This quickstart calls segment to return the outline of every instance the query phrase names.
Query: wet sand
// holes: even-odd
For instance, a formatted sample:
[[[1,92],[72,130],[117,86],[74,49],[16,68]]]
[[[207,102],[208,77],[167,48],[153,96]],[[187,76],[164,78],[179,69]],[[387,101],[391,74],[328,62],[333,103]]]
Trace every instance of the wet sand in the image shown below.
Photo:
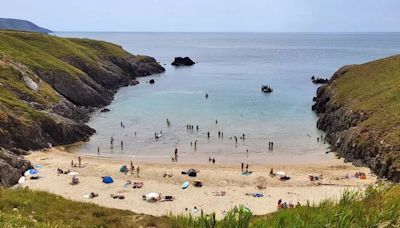
[[[54,148],[47,152],[34,152],[26,157],[34,164],[41,164],[39,180],[27,180],[23,185],[32,189],[43,190],[77,201],[89,202],[108,207],[130,210],[137,213],[144,213],[158,216],[162,215],[187,213],[200,214],[193,209],[195,206],[207,213],[216,212],[219,219],[233,206],[243,205],[252,210],[254,214],[265,214],[277,210],[277,201],[281,199],[286,202],[299,203],[303,204],[308,201],[316,203],[328,198],[338,199],[344,190],[349,189],[363,190],[367,185],[375,183],[376,179],[367,168],[358,168],[337,159],[317,164],[280,165],[250,165],[249,170],[254,172],[247,176],[242,175],[240,163],[233,165],[215,164],[196,164],[164,162],[144,162],[134,161],[134,167],[140,166],[140,173],[139,177],[135,174],[124,174],[119,171],[122,164],[129,166],[129,160],[125,160],[105,157],[81,155],[83,168],[71,168],[71,160],[78,163],[78,155],[65,152],[61,148],[57,149]],[[150,203],[142,200],[142,195],[152,192],[175,196],[175,200],[171,202],[162,202]],[[71,185],[71,175],[57,174],[57,168],[78,172],[80,183],[76,185]],[[283,171],[292,178],[287,181],[281,181],[277,178],[268,176],[271,167],[275,172]],[[358,171],[367,173],[367,180],[362,180],[355,178],[342,178],[346,175],[352,175]],[[127,180],[144,182],[143,188],[133,190],[132,185],[124,186]],[[196,178],[189,177],[180,173],[192,168],[200,171]],[[308,174],[323,175],[323,180],[316,182],[311,182],[308,178]],[[114,183],[106,185],[102,181],[101,177],[106,175],[113,176]],[[205,185],[200,188],[194,187],[191,182],[200,179]],[[83,196],[91,192],[99,193],[99,196],[93,199],[88,199]],[[257,198],[246,195],[246,193],[261,193],[265,197]],[[122,200],[111,198],[110,194],[118,194],[126,197]],[[182,190],[181,186],[184,181],[190,181],[190,187]],[[222,191],[227,193],[223,196],[214,196],[214,192]],[[162,177],[170,173],[172,177]]]

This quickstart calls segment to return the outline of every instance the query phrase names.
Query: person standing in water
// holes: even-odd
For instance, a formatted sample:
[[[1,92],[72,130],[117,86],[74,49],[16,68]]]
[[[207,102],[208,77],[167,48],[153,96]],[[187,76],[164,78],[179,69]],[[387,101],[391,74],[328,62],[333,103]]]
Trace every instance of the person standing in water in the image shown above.
[[[207,136],[209,140],[210,137],[210,132],[207,132]]]
[[[248,170],[249,166],[250,165],[246,164],[246,173],[248,173]]]
[[[205,97],[207,100],[209,96],[208,93],[206,93]]]
[[[216,161],[215,162],[215,158],[214,159],[213,157],[212,162],[214,165]]]
[[[199,130],[199,126],[197,124],[196,128],[197,132]]]
[[[175,162],[179,161],[178,160],[178,150],[179,149],[175,148],[174,157],[175,155]]]
[[[243,173],[244,169],[244,163],[242,161],[241,166],[241,170]]]
[[[97,150],[99,156],[100,154],[100,149],[98,145]]]
[[[124,144],[122,140],[121,141],[121,150],[123,150],[123,144]]]
[[[197,150],[197,140],[195,140],[194,145],[194,150]]]

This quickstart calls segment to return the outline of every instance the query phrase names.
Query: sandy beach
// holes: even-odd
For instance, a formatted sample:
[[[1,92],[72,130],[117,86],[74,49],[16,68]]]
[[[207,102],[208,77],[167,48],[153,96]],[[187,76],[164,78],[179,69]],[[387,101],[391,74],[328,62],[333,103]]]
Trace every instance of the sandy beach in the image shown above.
[[[108,207],[130,210],[134,212],[160,216],[160,215],[188,213],[196,214],[200,213],[194,207],[207,213],[215,212],[220,219],[227,211],[235,206],[243,205],[251,209],[254,214],[265,214],[277,210],[277,201],[281,199],[286,202],[295,203],[318,202],[328,198],[337,199],[345,189],[364,189],[367,185],[375,183],[376,179],[367,168],[357,168],[338,159],[318,164],[302,165],[262,165],[250,166],[251,175],[242,175],[240,165],[198,164],[165,163],[143,162],[134,162],[135,167],[140,167],[139,178],[136,173],[126,174],[119,172],[121,165],[126,164],[129,168],[129,161],[104,157],[82,156],[82,167],[71,168],[71,160],[78,161],[78,155],[65,152],[61,148],[57,149],[54,148],[46,152],[34,152],[27,157],[40,172],[40,178],[35,180],[28,179],[22,186],[27,186],[32,189],[47,191],[73,200],[93,203]],[[150,203],[142,200],[142,195],[152,192],[175,196],[175,200],[167,202],[160,202]],[[78,172],[80,183],[76,185],[71,185],[71,175],[57,174],[57,168]],[[281,181],[277,178],[268,176],[271,168],[275,171],[283,171],[292,178],[287,181]],[[342,178],[353,173],[362,171],[368,175],[365,181],[357,178]],[[132,185],[124,186],[128,180],[133,181],[144,181],[144,187],[135,190]],[[192,168],[200,171],[195,179],[180,173]],[[311,182],[308,178],[308,174],[323,175],[323,180]],[[101,177],[106,175],[111,176],[115,181],[111,184],[103,184]],[[204,186],[199,188],[194,187],[191,182],[196,179],[202,180]],[[92,199],[83,197],[90,192],[94,192],[100,195]],[[184,181],[188,181],[192,184],[186,189],[180,188]],[[124,195],[125,199],[112,199],[111,194]],[[255,197],[246,195],[246,193],[261,193],[263,197]],[[225,196],[215,196],[214,192],[221,192],[225,192]]]

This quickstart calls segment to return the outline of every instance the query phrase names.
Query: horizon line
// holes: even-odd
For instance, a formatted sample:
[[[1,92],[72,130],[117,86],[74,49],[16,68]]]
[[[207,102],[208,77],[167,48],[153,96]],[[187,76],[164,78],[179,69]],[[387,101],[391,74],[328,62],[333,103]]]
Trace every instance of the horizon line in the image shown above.
[[[288,33],[299,34],[306,33],[311,34],[309,33],[320,34],[345,34],[345,33],[349,34],[382,33],[400,33],[400,31],[357,31],[353,32],[347,31],[296,31],[105,31],[107,30],[102,31],[88,30],[90,31],[80,30],[71,31],[65,30],[57,31],[52,29],[53,33],[82,33],[86,32],[95,33],[261,33],[259,34],[266,33]]]

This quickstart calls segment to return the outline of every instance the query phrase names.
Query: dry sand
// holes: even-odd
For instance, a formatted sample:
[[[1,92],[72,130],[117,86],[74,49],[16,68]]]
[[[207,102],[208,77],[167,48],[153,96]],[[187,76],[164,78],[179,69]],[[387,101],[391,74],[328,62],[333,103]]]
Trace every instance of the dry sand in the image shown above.
[[[318,164],[284,165],[256,165],[249,168],[253,173],[248,176],[241,175],[241,165],[195,164],[134,162],[135,167],[140,166],[140,176],[130,174],[126,175],[119,171],[122,164],[129,166],[129,161],[102,157],[88,156],[81,156],[84,167],[80,168],[71,168],[71,160],[78,161],[78,155],[65,152],[54,148],[47,152],[35,152],[26,157],[34,164],[42,164],[43,168],[37,168],[40,172],[40,179],[34,180],[27,180],[23,185],[32,189],[43,190],[77,201],[89,202],[108,207],[130,210],[134,212],[160,216],[160,215],[190,213],[197,214],[201,212],[192,212],[195,206],[207,213],[216,212],[219,219],[224,213],[235,206],[243,205],[251,209],[254,214],[263,214],[274,212],[277,208],[277,202],[280,198],[284,201],[303,204],[308,201],[316,203],[328,198],[338,199],[345,189],[363,189],[368,185],[375,183],[376,179],[367,168],[357,168],[338,159]],[[142,196],[150,192],[155,192],[176,197],[175,201],[150,203],[142,200]],[[78,172],[80,183],[76,185],[71,185],[71,175],[57,174],[57,168]],[[292,178],[287,181],[281,181],[268,175],[271,167],[276,171],[284,171]],[[196,179],[203,180],[204,186],[200,188],[196,188],[191,184],[188,189],[181,189],[181,184],[185,181],[191,182]],[[358,171],[367,173],[367,180],[362,180],[355,178],[344,179],[345,174],[352,175]],[[144,186],[140,189],[133,189],[131,185],[127,187],[123,186],[127,180],[134,181],[144,181]],[[201,171],[195,179],[180,173],[190,168],[194,168]],[[323,175],[323,179],[318,182],[311,182],[308,178],[309,174]],[[111,184],[103,184],[101,177],[106,175],[112,176],[115,181]],[[93,199],[88,199],[83,196],[91,192],[99,193],[99,196]],[[265,197],[257,198],[246,195],[246,193],[261,193]],[[121,200],[111,198],[110,194],[124,195],[125,199]],[[214,196],[213,192],[226,191],[226,196]],[[172,177],[163,177],[165,173],[172,174]],[[260,190],[256,186],[266,187]]]

